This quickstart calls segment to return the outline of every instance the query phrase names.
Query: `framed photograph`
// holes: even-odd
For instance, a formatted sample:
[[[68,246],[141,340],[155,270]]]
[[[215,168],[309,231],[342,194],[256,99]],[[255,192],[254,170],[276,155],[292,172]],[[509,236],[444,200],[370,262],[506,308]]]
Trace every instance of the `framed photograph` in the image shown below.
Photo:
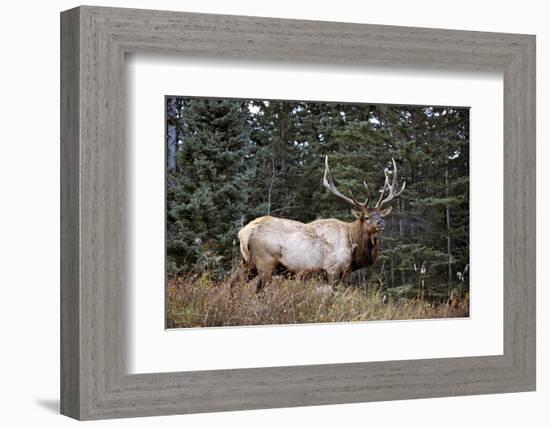
[[[83,6],[61,13],[61,412],[81,420],[344,403],[535,390],[535,37],[528,35],[428,29]]]

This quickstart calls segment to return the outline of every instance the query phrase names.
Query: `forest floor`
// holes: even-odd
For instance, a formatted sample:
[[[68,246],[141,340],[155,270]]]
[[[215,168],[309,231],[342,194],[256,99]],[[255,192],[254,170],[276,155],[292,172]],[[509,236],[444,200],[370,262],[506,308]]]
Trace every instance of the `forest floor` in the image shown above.
[[[384,301],[383,294],[379,291],[344,285],[329,287],[326,282],[319,278],[295,279],[276,277],[257,294],[253,283],[240,280],[231,287],[227,284],[212,279],[208,273],[197,277],[170,277],[167,281],[167,328],[237,326],[361,321],[469,317],[469,302],[467,297],[459,301],[445,302],[437,302],[413,298],[403,298],[389,297]]]

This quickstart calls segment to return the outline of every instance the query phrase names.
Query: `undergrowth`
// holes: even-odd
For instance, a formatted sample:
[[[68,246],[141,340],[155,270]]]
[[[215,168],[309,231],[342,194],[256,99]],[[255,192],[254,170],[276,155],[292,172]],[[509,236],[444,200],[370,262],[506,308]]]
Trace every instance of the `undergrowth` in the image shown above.
[[[428,301],[418,297],[405,298],[373,288],[354,287],[343,284],[330,286],[320,277],[302,279],[281,277],[275,277],[257,294],[254,285],[241,277],[230,286],[228,281],[220,282],[216,280],[207,272],[200,275],[185,277],[169,277],[167,281],[167,328],[176,328],[263,325],[339,322],[382,320],[392,320],[469,317],[469,304],[468,297],[452,298],[442,302]]]

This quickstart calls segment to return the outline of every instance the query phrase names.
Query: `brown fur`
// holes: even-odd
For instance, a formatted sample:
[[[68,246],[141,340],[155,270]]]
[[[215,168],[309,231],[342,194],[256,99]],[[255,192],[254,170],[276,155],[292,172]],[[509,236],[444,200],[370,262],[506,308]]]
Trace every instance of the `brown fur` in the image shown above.
[[[353,252],[353,259],[349,271],[354,271],[363,268],[367,268],[374,264],[378,256],[379,245],[378,232],[376,228],[369,224],[367,220],[363,217],[349,224],[349,240],[355,242],[355,248]]]

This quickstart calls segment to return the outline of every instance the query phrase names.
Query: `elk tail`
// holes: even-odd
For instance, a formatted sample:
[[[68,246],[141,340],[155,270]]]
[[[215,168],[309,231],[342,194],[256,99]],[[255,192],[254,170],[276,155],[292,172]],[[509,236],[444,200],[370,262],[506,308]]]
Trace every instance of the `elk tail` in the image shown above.
[[[250,262],[250,254],[248,246],[250,237],[251,231],[250,229],[245,227],[238,232],[238,236],[240,243],[240,248],[241,254],[246,264]]]

